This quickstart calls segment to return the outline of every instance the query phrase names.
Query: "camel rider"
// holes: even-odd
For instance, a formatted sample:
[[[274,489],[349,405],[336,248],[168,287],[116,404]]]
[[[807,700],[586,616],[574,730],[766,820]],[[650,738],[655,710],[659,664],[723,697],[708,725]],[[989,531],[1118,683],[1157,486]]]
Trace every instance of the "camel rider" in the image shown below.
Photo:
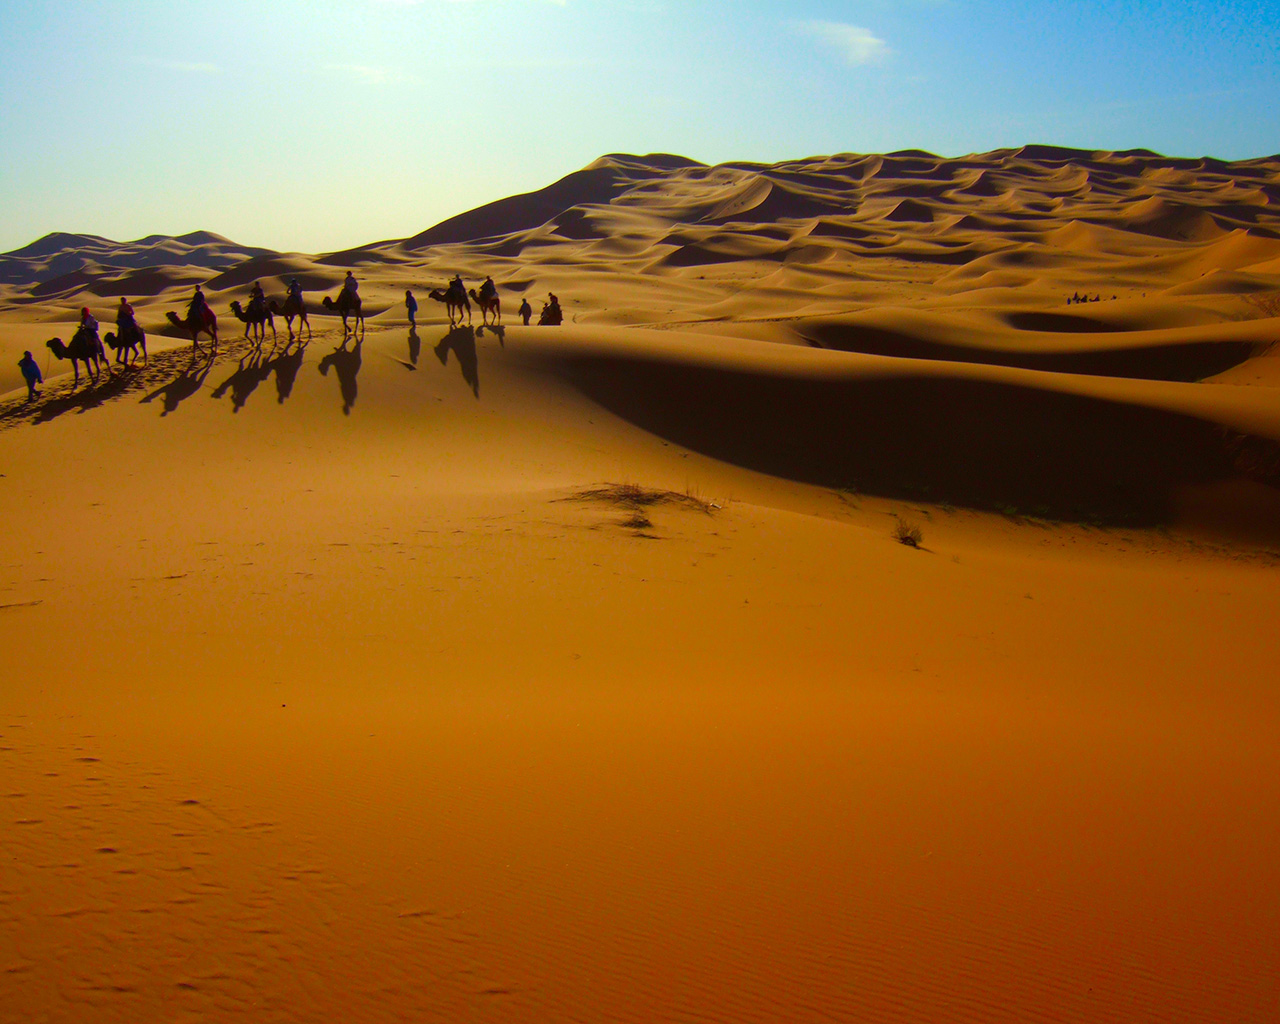
[[[265,294],[259,282],[255,281],[251,291],[249,310],[251,314],[256,314],[260,315],[266,312],[266,303]]]
[[[478,298],[483,302],[491,300],[496,296],[497,291],[496,286],[491,276],[487,276],[478,293]]]
[[[198,323],[208,322],[210,312],[201,285],[197,284],[188,308],[188,320]]]
[[[465,302],[467,295],[465,285],[460,274],[456,274],[449,286],[449,290],[458,302]]]
[[[117,309],[116,322],[119,333],[123,336],[124,332],[130,328],[136,326],[135,314],[133,308],[125,296],[121,296],[119,305]]]
[[[81,309],[81,321],[78,330],[87,332],[97,339],[99,325],[97,320],[92,315],[87,307]]]
[[[303,307],[302,288],[296,277],[291,279],[287,291],[287,298],[296,301],[300,309]]]
[[[345,297],[349,300],[354,300],[358,298],[358,284],[351,270],[348,270],[342,288],[341,297]]]

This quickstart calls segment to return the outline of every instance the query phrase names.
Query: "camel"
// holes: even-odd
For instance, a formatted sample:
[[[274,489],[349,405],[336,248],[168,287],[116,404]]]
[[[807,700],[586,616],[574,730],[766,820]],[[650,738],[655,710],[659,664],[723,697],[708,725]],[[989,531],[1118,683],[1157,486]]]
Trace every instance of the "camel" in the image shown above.
[[[245,338],[249,338],[251,329],[254,333],[255,339],[259,345],[265,340],[265,326],[270,326],[273,332],[273,343],[277,338],[272,310],[268,307],[260,312],[256,311],[245,313],[239,301],[233,300],[229,305],[236,318],[245,323]]]
[[[429,292],[429,297],[434,300],[445,304],[451,327],[461,320],[462,313],[465,308],[468,324],[471,320],[471,304],[464,293],[460,299],[453,289],[446,290],[434,289]]]
[[[205,333],[210,335],[215,350],[218,342],[216,315],[211,310],[206,308],[203,317],[198,321],[189,313],[186,320],[180,320],[177,315],[171,311],[167,313],[167,317],[171,324],[178,328],[191,333],[193,344],[193,350],[200,350],[197,339],[199,333]]]
[[[302,326],[306,327],[309,337],[311,337],[311,329],[305,308],[305,304],[300,300],[293,297],[287,297],[281,310],[274,300],[270,300],[268,308],[274,314],[281,315],[285,318],[290,337],[293,337],[292,323],[295,318],[299,318],[299,325],[298,336],[301,336]]]
[[[482,312],[482,324],[487,325],[489,322],[488,317],[492,315],[495,323],[501,323],[501,316],[500,299],[496,293],[488,298],[481,298],[473,288],[469,293],[470,297],[476,302]]]
[[[349,316],[354,317],[356,328],[362,330],[364,326],[364,320],[361,301],[358,295],[354,295],[344,290],[340,293],[336,303],[327,296],[323,297],[322,304],[326,310],[341,315],[345,334],[349,331],[347,321]]]
[[[79,382],[78,362],[83,361],[86,367],[86,371],[96,383],[100,366],[104,366],[110,374],[110,368],[101,342],[96,333],[80,329],[73,337],[69,345],[64,345],[60,338],[53,338],[46,343],[48,347],[58,359],[68,359],[72,361],[76,386]]]
[[[140,350],[145,365],[148,360],[145,332],[136,321],[131,323],[126,327],[121,327],[121,332],[119,338],[111,332],[107,332],[104,337],[105,345],[116,352],[116,362],[129,366],[131,352],[135,364]]]

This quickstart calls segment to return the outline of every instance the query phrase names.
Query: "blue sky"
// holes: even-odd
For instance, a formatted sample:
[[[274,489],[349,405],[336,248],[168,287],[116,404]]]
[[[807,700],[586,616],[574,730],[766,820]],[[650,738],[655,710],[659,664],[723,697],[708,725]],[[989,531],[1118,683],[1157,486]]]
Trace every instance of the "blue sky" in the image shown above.
[[[483,202],[540,187],[608,152],[675,152],[710,163],[919,148],[951,156],[1032,142],[1102,149],[1144,147],[1171,154],[1234,159],[1280,152],[1280,4],[1272,0],[1059,0],[419,0],[112,0],[0,4],[0,252],[54,230],[83,231],[123,239],[208,228],[247,244],[314,252],[407,235]]]

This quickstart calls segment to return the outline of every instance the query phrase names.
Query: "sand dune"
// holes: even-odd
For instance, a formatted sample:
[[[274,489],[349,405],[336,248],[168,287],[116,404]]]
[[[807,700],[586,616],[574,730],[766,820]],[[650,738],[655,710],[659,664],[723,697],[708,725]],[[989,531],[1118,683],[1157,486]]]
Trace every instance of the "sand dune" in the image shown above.
[[[75,1022],[393,1020],[1011,1021],[1270,1020],[1280,971],[1276,591],[1280,529],[1280,157],[1237,162],[1031,146],[951,159],[919,151],[708,167],[683,157],[610,155],[540,191],[494,203],[414,235],[318,255],[247,250],[208,232],[119,243],[93,236],[50,236],[0,259],[0,640],[10,669],[0,697],[0,1018]],[[109,327],[116,294],[133,300],[151,342],[148,362],[75,385],[43,343],[70,336],[85,304]],[[257,280],[278,300],[293,275],[306,287],[313,335],[251,344],[228,309]],[[455,274],[498,282],[503,326],[451,325],[426,292]],[[216,355],[166,327],[199,279],[221,321]],[[352,267],[370,320],[355,338],[318,307]],[[519,326],[514,307],[556,291],[567,314],[561,329]],[[28,404],[14,364],[30,348],[47,374],[42,397]],[[403,318],[406,287],[419,296],[418,329]]]

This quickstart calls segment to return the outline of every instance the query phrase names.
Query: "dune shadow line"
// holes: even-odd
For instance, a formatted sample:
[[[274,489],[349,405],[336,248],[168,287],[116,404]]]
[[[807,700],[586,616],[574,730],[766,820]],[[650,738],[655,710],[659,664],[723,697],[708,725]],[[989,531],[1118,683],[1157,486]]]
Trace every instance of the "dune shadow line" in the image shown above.
[[[575,361],[569,375],[585,394],[627,420],[663,438],[730,463],[788,479],[904,499],[925,500],[1061,520],[1154,526],[1171,520],[1174,490],[1185,485],[1246,476],[1280,489],[1280,445],[1262,438],[1243,439],[1216,424],[1161,410],[1001,383],[935,378],[826,379],[785,377],[613,357]]]

